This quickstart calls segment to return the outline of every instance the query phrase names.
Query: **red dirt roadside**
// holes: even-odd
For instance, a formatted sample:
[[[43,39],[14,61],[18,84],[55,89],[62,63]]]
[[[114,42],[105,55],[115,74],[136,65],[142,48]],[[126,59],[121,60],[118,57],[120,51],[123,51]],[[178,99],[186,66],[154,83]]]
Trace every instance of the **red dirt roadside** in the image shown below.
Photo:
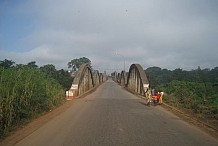
[[[0,141],[0,146],[11,146],[15,144],[21,140],[35,131],[43,125],[55,117],[63,112],[67,109],[73,104],[76,102],[70,101],[69,101],[64,104],[49,112],[35,119],[26,125],[23,126],[11,132],[7,137]]]

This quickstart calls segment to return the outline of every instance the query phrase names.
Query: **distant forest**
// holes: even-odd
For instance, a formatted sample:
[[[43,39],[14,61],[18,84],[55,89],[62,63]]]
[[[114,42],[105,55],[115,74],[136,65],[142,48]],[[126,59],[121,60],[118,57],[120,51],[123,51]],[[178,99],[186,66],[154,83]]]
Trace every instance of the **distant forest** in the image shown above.
[[[152,87],[157,87],[163,84],[165,84],[175,80],[180,81],[194,82],[203,83],[211,83],[215,85],[218,84],[218,67],[216,67],[210,70],[211,69],[201,69],[199,66],[197,69],[189,71],[186,71],[179,68],[171,71],[172,70],[162,69],[158,67],[150,67],[145,70],[145,71]]]
[[[158,67],[151,67],[144,70],[147,76],[150,83],[151,87],[156,89],[159,91],[165,91],[164,102],[175,107],[188,110],[200,118],[205,119],[210,119],[218,125],[217,120],[218,122],[218,67],[211,69],[201,69],[199,66],[196,70],[186,71],[181,69],[177,69],[173,70],[162,69]]]

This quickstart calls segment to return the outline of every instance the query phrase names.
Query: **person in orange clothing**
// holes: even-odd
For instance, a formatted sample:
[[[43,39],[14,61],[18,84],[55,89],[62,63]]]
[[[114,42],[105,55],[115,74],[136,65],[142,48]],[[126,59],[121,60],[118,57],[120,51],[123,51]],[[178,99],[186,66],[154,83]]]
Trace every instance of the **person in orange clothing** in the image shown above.
[[[158,102],[158,96],[156,95],[153,96],[153,102],[155,106]]]

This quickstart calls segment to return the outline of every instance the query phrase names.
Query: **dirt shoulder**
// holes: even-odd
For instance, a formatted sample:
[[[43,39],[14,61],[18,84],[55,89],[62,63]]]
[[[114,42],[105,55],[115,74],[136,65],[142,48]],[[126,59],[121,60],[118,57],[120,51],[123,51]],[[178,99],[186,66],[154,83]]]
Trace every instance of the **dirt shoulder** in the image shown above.
[[[70,101],[68,101],[56,108],[50,111],[45,113],[41,116],[37,117],[39,118],[34,119],[28,123],[26,124],[24,124],[20,127],[16,129],[15,129],[9,133],[6,137],[0,140],[0,146],[12,146],[14,145],[32,133],[41,127],[49,121],[65,111],[74,104],[76,104],[75,100],[80,99],[78,98],[83,98],[88,95],[95,91],[100,85],[89,90],[82,95],[81,95]]]
[[[27,124],[20,127],[9,133],[9,135],[2,140],[0,142],[0,146],[9,146],[14,145],[18,142],[32,133],[49,121],[66,110],[67,109],[74,104],[74,103],[73,99],[72,101],[68,101],[62,105],[49,112],[48,112],[37,118],[32,121],[31,121]]]
[[[200,129],[204,131],[215,138],[218,139],[218,125],[214,124],[214,122],[202,119],[196,117],[193,113],[179,109],[176,108],[168,105],[168,104],[165,103],[161,105],[162,107],[176,115],[185,121],[200,128]],[[217,121],[216,122],[217,124]]]

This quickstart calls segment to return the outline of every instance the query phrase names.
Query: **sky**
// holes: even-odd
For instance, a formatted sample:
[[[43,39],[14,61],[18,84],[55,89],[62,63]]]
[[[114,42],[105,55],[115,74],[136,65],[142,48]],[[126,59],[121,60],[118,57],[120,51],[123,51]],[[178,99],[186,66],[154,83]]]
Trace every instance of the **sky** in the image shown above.
[[[136,63],[140,64],[145,69],[149,67],[156,66],[172,70],[178,68],[185,70],[197,69],[198,67],[211,69],[218,66],[218,0],[0,0],[0,60],[6,59],[15,61],[18,64],[25,64],[32,61],[36,61],[36,64],[40,66],[48,64],[53,64],[58,69],[67,69],[67,63],[73,59],[86,57],[91,60],[93,68],[97,70],[110,72],[115,71],[128,70],[131,64]]]

